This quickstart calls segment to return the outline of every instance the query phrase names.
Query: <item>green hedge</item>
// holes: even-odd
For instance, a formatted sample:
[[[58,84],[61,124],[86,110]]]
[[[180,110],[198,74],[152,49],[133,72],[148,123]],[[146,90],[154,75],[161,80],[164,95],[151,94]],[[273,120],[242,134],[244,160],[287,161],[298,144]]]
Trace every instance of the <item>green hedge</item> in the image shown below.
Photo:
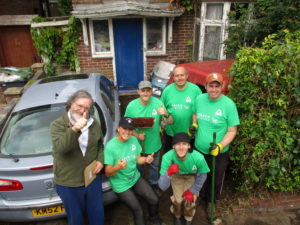
[[[229,97],[233,99],[236,103],[239,111],[241,122],[236,139],[232,145],[232,150],[230,154],[230,158],[233,162],[231,168],[239,190],[249,193],[261,188],[270,190],[289,191],[300,191],[300,78],[299,74],[300,70],[300,30],[294,33],[285,32],[285,38],[280,41],[276,40],[276,35],[271,35],[265,39],[261,48],[244,48],[239,51],[230,73],[233,77],[233,81],[230,87]]]

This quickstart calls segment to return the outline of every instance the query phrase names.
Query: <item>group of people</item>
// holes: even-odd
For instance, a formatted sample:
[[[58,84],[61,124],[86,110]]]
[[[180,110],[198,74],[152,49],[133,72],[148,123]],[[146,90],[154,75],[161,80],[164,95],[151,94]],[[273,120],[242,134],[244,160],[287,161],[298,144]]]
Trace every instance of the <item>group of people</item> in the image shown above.
[[[174,82],[165,88],[160,99],[152,96],[152,84],[148,81],[140,81],[138,89],[139,97],[129,103],[117,129],[117,135],[110,140],[102,149],[103,139],[99,123],[88,114],[94,102],[88,92],[82,90],[75,93],[68,101],[66,113],[52,123],[51,130],[53,146],[55,186],[66,210],[69,224],[74,225],[82,225],[87,214],[90,224],[104,225],[104,215],[102,202],[101,181],[99,176],[85,188],[83,171],[91,162],[96,161],[93,173],[98,174],[102,170],[110,181],[113,190],[131,211],[133,215],[135,225],[143,225],[147,222],[151,224],[163,224],[159,214],[159,192],[167,190],[171,185],[172,193],[170,210],[174,217],[174,224],[192,224],[199,198],[206,200],[208,212],[211,208],[212,197],[215,203],[219,202],[225,171],[228,164],[228,150],[230,144],[236,136],[239,119],[235,103],[222,93],[223,83],[223,76],[218,73],[212,73],[207,76],[205,86],[208,93],[202,93],[198,86],[188,81],[188,72],[184,67],[178,66],[173,69]],[[134,118],[154,118],[151,127],[141,128],[136,126]],[[212,174],[211,176],[212,159],[215,159],[215,175],[214,196],[211,195]],[[148,218],[146,219],[140,201],[141,197],[148,206]],[[148,175],[143,176],[144,164],[149,164]],[[161,121],[166,125],[165,130],[166,134],[161,136]],[[212,140],[215,132],[216,139]]]

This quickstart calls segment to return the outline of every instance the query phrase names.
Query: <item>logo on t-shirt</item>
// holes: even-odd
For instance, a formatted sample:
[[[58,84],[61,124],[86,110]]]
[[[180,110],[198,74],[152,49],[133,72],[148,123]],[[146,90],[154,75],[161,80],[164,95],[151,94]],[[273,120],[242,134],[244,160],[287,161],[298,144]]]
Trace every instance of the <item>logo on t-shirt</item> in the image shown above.
[[[156,109],[153,109],[152,114],[153,115],[157,115],[157,113]]]
[[[196,165],[193,165],[192,170],[193,171],[197,171],[197,169]]]
[[[186,102],[191,102],[191,99],[189,95],[186,99]]]
[[[218,119],[212,118],[212,122],[215,123],[219,122],[218,121]]]
[[[221,109],[218,109],[215,113],[216,116],[222,116],[222,112]]]
[[[131,149],[133,151],[137,150],[136,149],[136,147],[133,143]]]

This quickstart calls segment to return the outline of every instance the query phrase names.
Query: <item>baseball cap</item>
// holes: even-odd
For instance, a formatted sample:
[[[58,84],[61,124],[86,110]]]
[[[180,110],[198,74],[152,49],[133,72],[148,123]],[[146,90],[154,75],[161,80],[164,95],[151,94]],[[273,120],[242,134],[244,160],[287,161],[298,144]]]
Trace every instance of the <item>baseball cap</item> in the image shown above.
[[[176,133],[173,137],[172,145],[174,145],[178,143],[179,142],[185,142],[190,143],[190,139],[187,133],[182,132],[180,133]]]
[[[223,77],[221,73],[209,73],[211,74],[207,75],[206,79],[206,83],[210,83],[216,81],[220,83],[221,84],[223,84]]]
[[[139,89],[147,88],[151,88],[152,90],[152,86],[151,82],[150,82],[146,80],[142,81],[141,81],[138,86]]]
[[[134,128],[134,122],[132,118],[126,117],[122,117],[119,122],[119,126],[125,129],[133,130]]]

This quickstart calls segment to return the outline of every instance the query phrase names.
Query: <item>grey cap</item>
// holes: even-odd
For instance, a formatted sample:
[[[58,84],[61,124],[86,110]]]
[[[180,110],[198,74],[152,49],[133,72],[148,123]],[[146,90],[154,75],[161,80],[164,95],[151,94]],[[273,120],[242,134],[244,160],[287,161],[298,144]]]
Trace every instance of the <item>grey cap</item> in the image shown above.
[[[139,89],[147,88],[151,88],[152,90],[152,86],[151,82],[150,82],[146,80],[142,81],[141,81],[138,86]]]

